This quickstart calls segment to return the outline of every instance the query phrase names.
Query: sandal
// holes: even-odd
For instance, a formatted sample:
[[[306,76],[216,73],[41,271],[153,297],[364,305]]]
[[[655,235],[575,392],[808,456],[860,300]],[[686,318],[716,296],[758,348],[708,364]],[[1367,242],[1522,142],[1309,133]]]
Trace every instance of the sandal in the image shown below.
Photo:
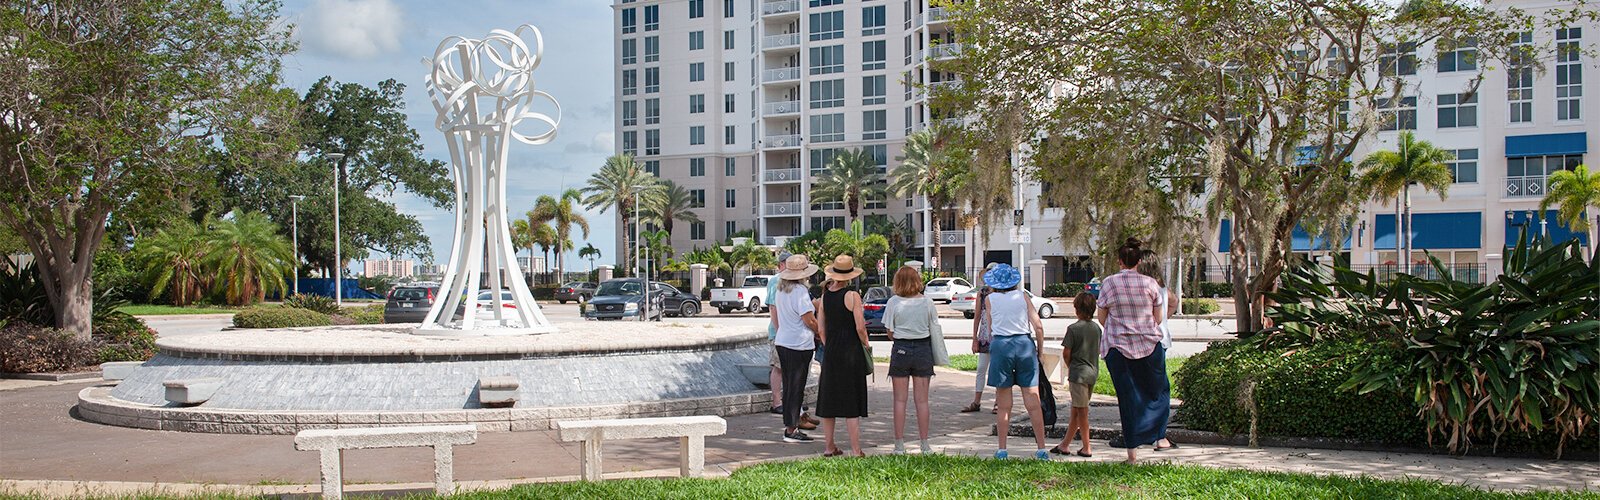
[[[826,457],[832,457],[841,456],[845,453],[841,450],[836,449],[831,451],[827,451],[821,456]]]
[[[1050,454],[1063,455],[1067,455],[1069,453],[1060,449],[1058,445],[1048,450]]]
[[[981,404],[975,402],[961,409],[959,413],[970,413],[977,412],[981,410]]]
[[[1164,451],[1180,448],[1178,444],[1169,440],[1169,446],[1163,447],[1154,447],[1154,450],[1159,452]]]
[[[1085,450],[1081,449],[1074,453],[1077,456],[1087,458],[1092,458],[1093,455],[1084,451]]]

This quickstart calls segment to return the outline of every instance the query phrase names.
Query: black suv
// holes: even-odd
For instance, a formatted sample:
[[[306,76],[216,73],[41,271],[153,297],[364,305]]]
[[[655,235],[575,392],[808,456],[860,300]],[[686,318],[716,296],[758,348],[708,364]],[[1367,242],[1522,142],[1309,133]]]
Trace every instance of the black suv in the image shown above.
[[[384,323],[422,323],[438,295],[439,288],[435,286],[401,286],[393,289],[386,300],[383,319]]]
[[[641,280],[637,278],[612,279],[601,283],[592,298],[587,304],[584,314],[584,318],[602,320],[640,317],[640,306],[643,302]],[[650,282],[650,304],[649,319],[657,319],[663,315],[686,317],[696,315],[700,310],[700,303],[698,299],[667,284],[658,282]]]

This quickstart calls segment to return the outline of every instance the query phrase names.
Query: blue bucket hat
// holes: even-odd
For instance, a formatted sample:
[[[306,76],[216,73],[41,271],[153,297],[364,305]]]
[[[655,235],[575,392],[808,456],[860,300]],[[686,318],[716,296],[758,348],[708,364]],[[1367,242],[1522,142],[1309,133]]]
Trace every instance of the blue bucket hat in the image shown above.
[[[1021,282],[1021,276],[1019,270],[1008,264],[1001,263],[983,275],[983,279],[986,284],[996,289],[1004,289],[1016,287]]]

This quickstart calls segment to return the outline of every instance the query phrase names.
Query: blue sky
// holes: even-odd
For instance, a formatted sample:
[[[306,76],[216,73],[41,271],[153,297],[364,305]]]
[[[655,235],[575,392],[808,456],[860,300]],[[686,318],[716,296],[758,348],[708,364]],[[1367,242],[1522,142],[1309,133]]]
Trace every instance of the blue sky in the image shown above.
[[[301,93],[325,74],[339,81],[371,86],[390,77],[407,85],[405,98],[410,126],[420,134],[426,157],[449,161],[444,136],[433,127],[434,113],[423,81],[428,69],[423,63],[445,36],[456,35],[480,39],[492,29],[512,29],[524,23],[540,28],[545,43],[544,60],[535,72],[538,88],[553,95],[562,105],[562,123],[555,142],[537,147],[514,142],[509,156],[508,201],[514,217],[532,207],[537,195],[556,195],[565,187],[580,187],[613,151],[613,132],[611,6],[602,0],[546,0],[430,2],[394,0],[287,0],[281,13],[295,28],[300,51],[285,60],[285,82]],[[451,214],[403,193],[394,200],[403,212],[419,218],[432,242],[436,261],[447,260],[451,236]],[[603,262],[613,259],[614,214],[589,213],[590,241],[603,252]],[[568,269],[588,269],[573,251],[568,257]],[[586,243],[575,230],[573,241],[580,248]]]

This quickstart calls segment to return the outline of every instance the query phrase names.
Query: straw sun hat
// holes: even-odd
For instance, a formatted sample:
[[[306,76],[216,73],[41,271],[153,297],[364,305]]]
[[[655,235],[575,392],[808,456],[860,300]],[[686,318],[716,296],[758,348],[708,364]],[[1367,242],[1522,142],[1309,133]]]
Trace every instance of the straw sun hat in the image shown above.
[[[834,281],[848,281],[853,279],[862,274],[863,270],[855,266],[852,257],[848,255],[839,255],[833,261],[829,268],[824,271],[827,278]]]
[[[808,257],[803,254],[796,254],[790,256],[784,260],[783,269],[778,275],[779,278],[785,280],[803,280],[816,273],[820,268],[816,265],[810,263]]]

